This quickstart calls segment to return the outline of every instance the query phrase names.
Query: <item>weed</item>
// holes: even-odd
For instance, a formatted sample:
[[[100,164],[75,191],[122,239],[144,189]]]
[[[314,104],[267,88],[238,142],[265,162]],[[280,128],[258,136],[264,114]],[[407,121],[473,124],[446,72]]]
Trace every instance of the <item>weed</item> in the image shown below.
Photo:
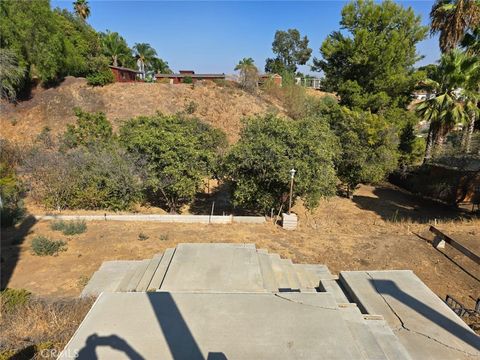
[[[147,240],[148,238],[149,240],[149,236],[142,232],[140,232],[138,236],[138,240],[143,241]]]
[[[35,255],[41,256],[54,255],[58,254],[58,252],[66,250],[66,242],[61,240],[51,240],[44,236],[36,236],[32,241],[32,249]]]
[[[169,238],[168,234],[161,234],[159,237],[160,240],[163,241],[167,241]]]
[[[189,103],[185,105],[185,111],[186,113],[191,115],[192,114],[197,110],[198,106],[197,102],[191,101]]]
[[[77,283],[78,287],[82,289],[86,286],[90,279],[89,277],[85,275],[81,275],[78,280]]]
[[[57,231],[61,231],[65,235],[74,235],[83,233],[87,230],[87,226],[85,220],[79,220],[69,221],[65,222],[61,220],[57,221],[53,221],[50,226],[52,230]]]
[[[7,288],[0,292],[0,303],[3,311],[12,311],[17,307],[26,304],[30,297],[31,293],[24,289],[17,289]]]

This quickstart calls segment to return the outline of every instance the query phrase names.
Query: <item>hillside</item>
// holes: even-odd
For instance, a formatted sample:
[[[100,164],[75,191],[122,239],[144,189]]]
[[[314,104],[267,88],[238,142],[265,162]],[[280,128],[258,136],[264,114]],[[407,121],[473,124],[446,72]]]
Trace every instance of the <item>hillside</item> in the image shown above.
[[[141,115],[153,115],[158,111],[168,114],[184,111],[188,108],[193,115],[226,132],[230,141],[234,142],[238,138],[242,118],[271,111],[283,112],[278,102],[263,95],[252,95],[230,84],[222,86],[210,82],[202,84],[197,83],[193,89],[191,85],[183,84],[176,85],[153,83],[116,83],[103,87],[95,88],[87,85],[85,79],[68,77],[58,87],[47,89],[38,88],[33,91],[31,99],[14,104],[3,104],[0,118],[0,125],[2,129],[2,136],[18,142],[31,142],[44,127],[48,126],[55,135],[65,130],[66,124],[75,122],[73,108],[79,107],[88,112],[104,111],[115,128],[129,118]]]

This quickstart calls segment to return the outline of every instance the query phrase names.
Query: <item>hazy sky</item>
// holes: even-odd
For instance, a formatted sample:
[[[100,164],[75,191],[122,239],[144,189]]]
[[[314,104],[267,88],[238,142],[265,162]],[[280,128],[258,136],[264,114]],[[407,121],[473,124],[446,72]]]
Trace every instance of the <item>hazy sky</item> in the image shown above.
[[[148,42],[156,49],[159,56],[168,62],[172,70],[191,69],[199,73],[232,73],[236,63],[243,57],[252,57],[259,69],[263,70],[266,57],[272,57],[271,46],[275,31],[279,29],[297,28],[301,33],[309,38],[314,57],[318,57],[320,44],[331,31],[338,30],[341,10],[346,1],[195,1],[113,1],[89,0],[91,12],[88,22],[98,31],[110,30],[119,32],[127,41],[130,46],[137,42]],[[435,62],[439,57],[438,38],[429,38],[418,45],[418,52],[425,57],[418,65]],[[424,24],[428,24],[428,15],[433,1],[398,1],[405,7],[411,6],[417,14],[421,15]],[[61,7],[71,10],[73,1],[51,0],[52,7]],[[309,66],[302,66],[299,70],[305,73],[309,72]]]

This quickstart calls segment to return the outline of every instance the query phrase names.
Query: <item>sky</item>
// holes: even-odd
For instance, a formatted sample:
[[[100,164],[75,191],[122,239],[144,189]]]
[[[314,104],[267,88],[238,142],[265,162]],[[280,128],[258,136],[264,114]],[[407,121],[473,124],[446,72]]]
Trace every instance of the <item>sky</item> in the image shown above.
[[[172,70],[193,70],[198,73],[234,73],[234,67],[243,57],[252,57],[259,69],[263,70],[266,58],[273,57],[271,46],[275,31],[296,28],[310,40],[309,46],[313,49],[312,57],[319,57],[319,47],[329,33],[339,29],[341,9],[348,1],[190,1],[89,0],[91,14],[87,21],[98,31],[110,30],[119,32],[131,46],[138,42],[150,43],[156,50],[159,56],[168,62]],[[426,57],[417,63],[419,66],[437,61],[440,55],[438,47],[438,38],[427,38],[418,45],[418,53]],[[428,17],[433,1],[418,1],[396,1],[406,7],[412,7],[417,14],[421,15],[423,24],[428,25]],[[72,0],[51,0],[52,7],[60,7],[72,10]],[[299,72],[315,74],[310,71],[311,59],[306,66],[299,67]]]

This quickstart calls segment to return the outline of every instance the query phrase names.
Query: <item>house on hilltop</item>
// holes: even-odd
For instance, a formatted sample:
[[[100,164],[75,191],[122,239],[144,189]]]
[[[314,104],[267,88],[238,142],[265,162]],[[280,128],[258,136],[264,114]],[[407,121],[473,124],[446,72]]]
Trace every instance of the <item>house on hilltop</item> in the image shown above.
[[[192,70],[180,70],[179,73],[173,74],[156,74],[155,77],[157,81],[161,81],[163,79],[168,79],[171,84],[176,84],[183,83],[186,78],[190,78],[193,82],[201,80],[225,80],[225,73],[219,74],[197,74]]]
[[[115,80],[115,82],[132,82],[136,81],[137,77],[137,75],[141,73],[140,72],[136,70],[112,65],[113,66],[109,66],[114,76]]]

